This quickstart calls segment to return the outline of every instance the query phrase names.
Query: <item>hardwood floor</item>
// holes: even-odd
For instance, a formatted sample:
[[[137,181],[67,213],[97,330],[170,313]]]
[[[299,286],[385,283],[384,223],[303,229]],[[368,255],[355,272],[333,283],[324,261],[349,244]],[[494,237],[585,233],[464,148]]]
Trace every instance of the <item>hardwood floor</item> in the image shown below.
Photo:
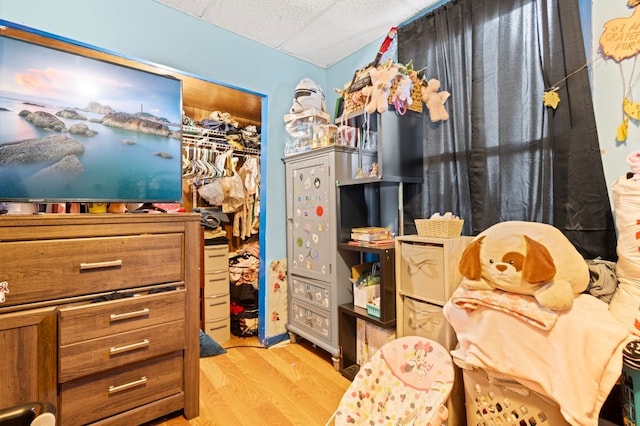
[[[227,350],[226,354],[200,359],[200,416],[188,422],[179,412],[149,424],[156,426],[207,425],[231,426],[284,425],[324,426],[331,417],[350,382],[334,369],[329,354],[302,340],[298,343],[279,345],[269,348],[259,347],[257,338],[238,338],[232,336],[231,341],[221,343]]]

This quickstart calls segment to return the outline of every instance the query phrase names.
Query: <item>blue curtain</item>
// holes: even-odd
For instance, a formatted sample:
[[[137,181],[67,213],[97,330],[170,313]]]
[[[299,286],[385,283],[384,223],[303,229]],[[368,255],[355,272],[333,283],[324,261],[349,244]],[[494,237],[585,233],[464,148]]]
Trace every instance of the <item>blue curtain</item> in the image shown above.
[[[456,0],[400,28],[398,32],[398,60],[403,63],[412,61],[416,69],[423,69],[427,78],[436,78],[451,95],[446,104],[450,117],[447,121],[432,122],[425,111],[423,214],[451,211],[465,219],[464,235],[474,235],[496,223],[509,220],[522,220],[549,223],[560,229],[585,257],[615,260],[616,236],[602,165],[577,0]],[[560,99],[557,109],[543,106],[542,94],[555,85]]]

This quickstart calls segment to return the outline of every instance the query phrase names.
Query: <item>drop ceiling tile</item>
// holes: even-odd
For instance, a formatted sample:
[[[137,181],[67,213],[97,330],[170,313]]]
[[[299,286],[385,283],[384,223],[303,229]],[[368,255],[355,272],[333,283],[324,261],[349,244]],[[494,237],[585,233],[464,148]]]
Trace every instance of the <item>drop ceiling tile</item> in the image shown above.
[[[210,0],[154,0],[157,2],[165,5],[171,8],[179,10],[187,14],[197,17],[201,17],[211,2]]]
[[[222,0],[218,7],[208,9],[203,17],[206,21],[235,33],[243,35],[248,38],[277,48],[286,40],[304,29],[308,22],[314,20],[325,11],[330,2],[303,0],[285,0],[269,2],[262,0],[246,0],[242,1]]]
[[[282,50],[313,63],[326,67],[331,65],[370,43],[382,38],[392,26],[397,25],[415,13],[413,8],[397,0],[372,0],[368,2],[369,7],[363,8],[360,1],[355,0],[347,1],[343,0],[334,4],[330,11],[307,25],[304,30],[295,37],[289,39],[280,46]],[[387,13],[381,14],[377,13],[378,7],[387,7]]]
[[[392,26],[401,24],[421,12],[443,2],[443,0],[275,0],[268,1],[260,0],[154,0],[160,3],[197,17],[211,24],[322,67],[330,66],[354,52],[383,37]]]

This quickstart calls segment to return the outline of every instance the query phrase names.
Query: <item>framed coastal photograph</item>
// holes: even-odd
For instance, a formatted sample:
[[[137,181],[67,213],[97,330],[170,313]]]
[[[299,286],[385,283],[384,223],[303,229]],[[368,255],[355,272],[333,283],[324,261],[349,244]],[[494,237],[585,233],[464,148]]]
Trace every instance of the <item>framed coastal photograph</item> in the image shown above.
[[[65,201],[180,202],[182,193],[182,81],[172,76],[148,71],[105,60],[106,53],[96,50],[96,57],[62,49],[61,45],[70,42],[38,34],[28,38],[29,31],[13,28],[0,21],[0,183],[0,201],[46,202]],[[76,49],[84,53],[94,51],[86,46]]]

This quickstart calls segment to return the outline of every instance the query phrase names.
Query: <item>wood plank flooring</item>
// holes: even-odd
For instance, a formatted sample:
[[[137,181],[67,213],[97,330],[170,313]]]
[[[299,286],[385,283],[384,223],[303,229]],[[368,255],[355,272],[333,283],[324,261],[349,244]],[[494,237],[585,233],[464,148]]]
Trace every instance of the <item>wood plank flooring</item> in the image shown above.
[[[227,350],[226,354],[200,359],[200,416],[188,421],[179,413],[155,421],[148,426],[216,425],[225,426],[287,425],[324,426],[331,417],[350,382],[334,369],[329,354],[300,339],[299,343],[279,345],[269,348],[260,347],[256,338],[238,338],[232,336],[231,341],[221,343]]]

